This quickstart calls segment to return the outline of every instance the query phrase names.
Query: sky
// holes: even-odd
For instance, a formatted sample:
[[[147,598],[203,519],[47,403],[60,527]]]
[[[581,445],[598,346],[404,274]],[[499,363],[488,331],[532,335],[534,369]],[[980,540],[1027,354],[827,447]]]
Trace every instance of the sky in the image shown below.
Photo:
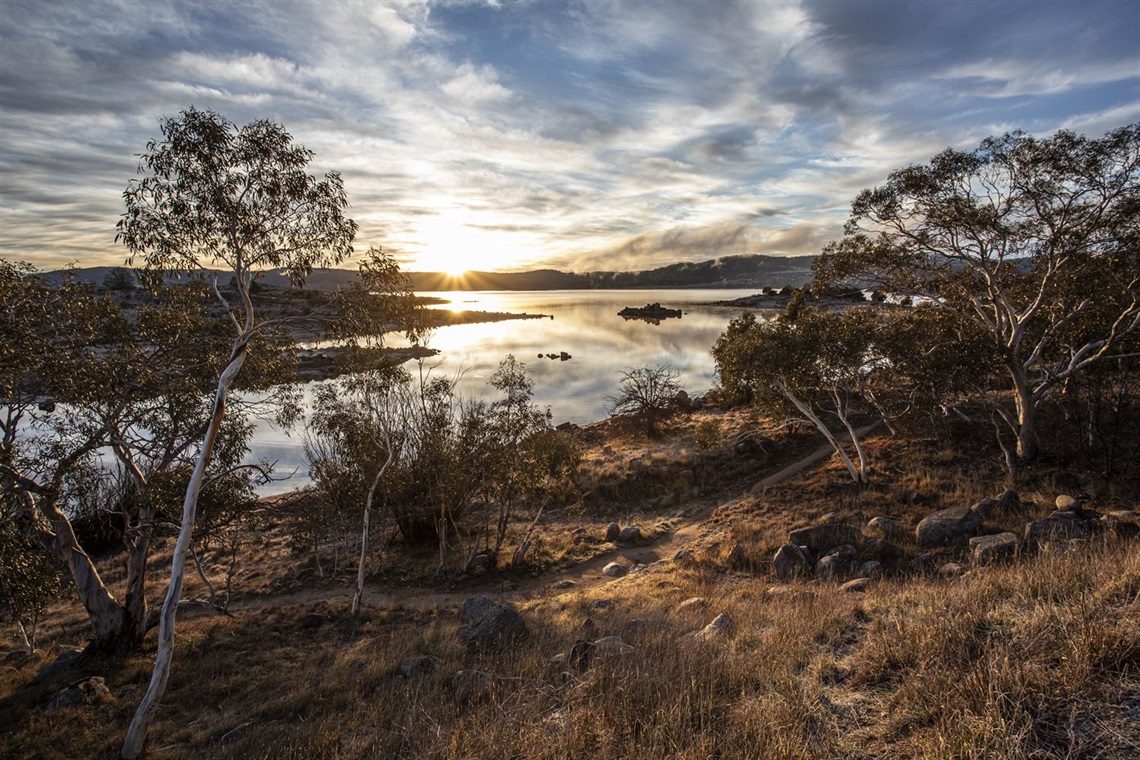
[[[312,172],[340,171],[358,228],[357,251],[381,245],[411,270],[637,270],[739,254],[802,255],[840,236],[854,196],[906,165],[924,162],[946,147],[970,149],[986,137],[1018,129],[1043,136],[1064,128],[1093,137],[1140,119],[1140,4],[1132,0],[735,2],[731,0],[543,0],[363,2],[322,0],[220,2],[0,0],[0,256],[49,268],[123,264],[127,251],[113,239],[125,188],[148,141],[160,137],[159,122],[191,106],[215,111],[237,124],[271,118],[313,152]]]

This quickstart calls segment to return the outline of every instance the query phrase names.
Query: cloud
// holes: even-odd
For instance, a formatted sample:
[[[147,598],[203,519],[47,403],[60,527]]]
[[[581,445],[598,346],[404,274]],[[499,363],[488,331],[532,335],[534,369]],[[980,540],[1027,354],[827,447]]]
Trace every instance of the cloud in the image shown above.
[[[153,0],[142,14],[133,2],[40,3],[5,0],[0,15],[0,253],[54,265],[66,257],[89,263],[118,263],[125,252],[112,243],[122,192],[147,141],[158,136],[159,120],[189,106],[214,109],[239,124],[262,117],[278,121],[316,154],[312,170],[343,172],[363,246],[382,243],[411,267],[452,256],[492,267],[639,268],[736,253],[811,254],[839,232],[853,196],[906,164],[925,161],[946,146],[970,148],[986,136],[1019,127],[1041,135],[1066,126],[1095,136],[1140,116],[1140,6],[1117,2],[976,4],[894,0],[846,2],[518,2],[309,2],[189,3]]]

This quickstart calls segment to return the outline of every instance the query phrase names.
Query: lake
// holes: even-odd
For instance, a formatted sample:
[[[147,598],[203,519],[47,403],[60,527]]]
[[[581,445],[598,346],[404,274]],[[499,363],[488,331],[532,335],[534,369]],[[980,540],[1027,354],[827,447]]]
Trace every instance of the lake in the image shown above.
[[[707,302],[733,299],[753,294],[758,290],[697,290],[497,291],[419,293],[448,301],[432,308],[463,310],[538,313],[554,317],[451,326],[436,330],[426,343],[442,353],[424,362],[434,375],[459,376],[458,391],[467,397],[492,397],[496,392],[486,384],[507,353],[526,364],[534,379],[534,402],[552,411],[554,425],[567,421],[582,424],[605,418],[610,410],[607,396],[616,393],[621,371],[667,363],[680,372],[679,381],[691,395],[700,395],[714,385],[714,366],[710,349],[730,320],[743,312],[740,308],[710,306]],[[289,491],[309,484],[299,428],[287,434],[265,423],[257,427],[252,443],[252,458],[276,461],[279,474],[296,473],[290,477],[258,489],[263,496]],[[640,307],[652,302],[684,311],[683,317],[664,320],[659,324],[621,318],[616,313],[626,306]],[[539,358],[538,354],[570,354],[570,360]]]

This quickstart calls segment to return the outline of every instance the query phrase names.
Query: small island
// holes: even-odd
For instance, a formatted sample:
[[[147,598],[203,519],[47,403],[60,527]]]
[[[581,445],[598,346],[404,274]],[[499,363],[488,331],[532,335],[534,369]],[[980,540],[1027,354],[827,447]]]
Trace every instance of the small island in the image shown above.
[[[681,318],[683,312],[679,309],[671,309],[660,305],[662,304],[656,302],[651,304],[647,304],[643,307],[626,307],[617,314],[625,319],[641,319],[655,324],[659,324],[661,320],[672,318]]]

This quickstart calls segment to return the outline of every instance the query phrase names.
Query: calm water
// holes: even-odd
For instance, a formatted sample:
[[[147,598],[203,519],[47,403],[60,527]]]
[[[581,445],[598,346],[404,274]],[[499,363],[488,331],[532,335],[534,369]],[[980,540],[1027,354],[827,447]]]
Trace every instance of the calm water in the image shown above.
[[[714,370],[710,347],[741,309],[708,306],[706,302],[732,299],[751,294],[756,290],[609,290],[597,291],[449,292],[420,294],[447,299],[448,303],[435,308],[551,314],[553,319],[517,320],[440,328],[429,338],[428,345],[442,352],[424,363],[433,373],[451,377],[459,375],[458,391],[466,396],[494,396],[487,382],[505,355],[512,354],[530,369],[534,382],[534,401],[551,410],[555,424],[568,421],[580,424],[604,418],[608,413],[607,394],[615,394],[622,370],[667,363],[680,372],[680,381],[690,394],[699,395],[714,385]],[[292,490],[308,483],[299,429],[289,435],[264,424],[254,434],[252,457],[276,460],[279,474],[297,472],[290,478],[260,489],[264,495]],[[662,321],[660,325],[620,318],[616,313],[626,306],[640,307],[653,302],[685,311],[682,318]],[[538,354],[571,354],[569,361],[538,358]]]

